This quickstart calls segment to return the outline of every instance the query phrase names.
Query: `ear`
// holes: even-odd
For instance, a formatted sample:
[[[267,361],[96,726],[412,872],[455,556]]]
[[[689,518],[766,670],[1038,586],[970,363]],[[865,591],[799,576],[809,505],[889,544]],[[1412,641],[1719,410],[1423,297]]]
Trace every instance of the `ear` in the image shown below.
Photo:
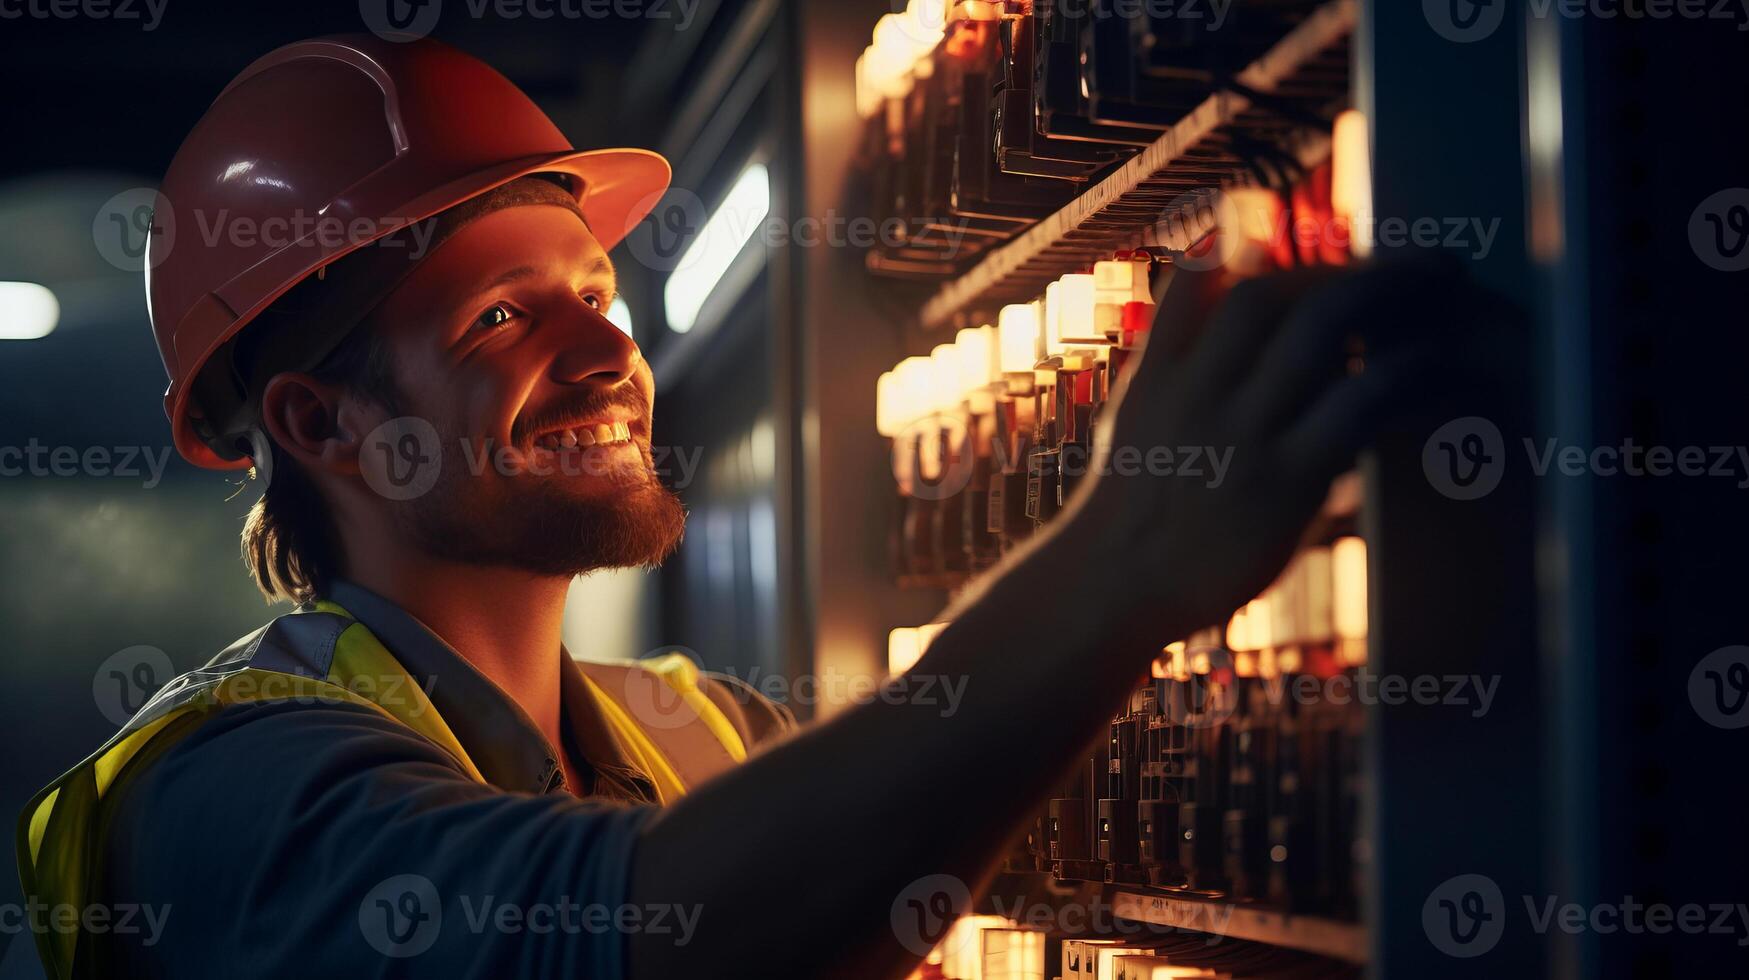
[[[353,404],[356,400],[341,386],[321,381],[305,373],[285,372],[273,376],[264,387],[261,404],[262,425],[279,449],[308,472],[323,471],[354,476],[360,472],[358,459],[364,431],[357,428],[358,415]]]

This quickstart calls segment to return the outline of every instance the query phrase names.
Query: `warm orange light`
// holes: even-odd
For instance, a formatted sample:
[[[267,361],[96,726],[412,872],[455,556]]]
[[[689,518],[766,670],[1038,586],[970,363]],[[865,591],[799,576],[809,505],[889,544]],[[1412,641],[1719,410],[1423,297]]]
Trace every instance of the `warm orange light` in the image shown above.
[[[1001,370],[1005,373],[1030,373],[1039,359],[1040,325],[1040,306],[1035,303],[1005,305],[1000,311],[998,325]]]
[[[1298,560],[1298,577],[1296,621],[1296,636],[1301,643],[1325,644],[1334,640],[1335,630],[1333,602],[1333,559],[1331,548],[1313,547],[1305,550]]]
[[[887,670],[890,675],[897,675],[905,673],[921,658],[921,650],[917,627],[901,627],[889,630],[887,652]]]
[[[1337,636],[1344,640],[1364,640],[1368,634],[1367,558],[1365,541],[1359,537],[1349,536],[1338,539],[1332,547],[1334,628]]]
[[[1262,275],[1281,263],[1281,246],[1287,242],[1284,205],[1279,194],[1269,189],[1252,187],[1227,189],[1218,210],[1218,232],[1221,247],[1231,250],[1226,263],[1228,269],[1242,276]]]
[[[1359,258],[1365,258],[1371,251],[1372,183],[1370,161],[1370,144],[1368,126],[1364,115],[1357,110],[1350,109],[1339,114],[1335,120],[1332,137],[1332,178],[1331,199],[1332,209],[1337,219],[1347,224],[1350,230],[1352,253]]]
[[[1044,980],[1045,934],[1036,930],[998,928],[983,930],[979,976],[985,980]]]
[[[1088,274],[1069,274],[1047,286],[1047,301],[1045,349],[1046,356],[1062,354],[1073,346],[1103,345],[1108,341],[1095,329],[1095,276]]]
[[[894,370],[895,380],[893,387],[896,404],[891,417],[900,430],[933,412],[933,400],[934,372],[930,357],[914,356],[905,358]]]
[[[1093,273],[1095,293],[1093,335],[1115,340],[1121,333],[1123,308],[1129,302],[1152,303],[1148,263],[1130,260],[1095,262]]]
[[[898,435],[906,422],[900,415],[901,408],[899,399],[898,376],[893,370],[882,374],[877,380],[876,399],[876,419],[877,431],[880,435],[891,438]]]
[[[931,351],[930,360],[933,373],[931,399],[934,410],[939,413],[958,412],[965,396],[966,387],[963,383],[964,373],[962,366],[961,349],[952,343],[938,345]]]
[[[973,980],[981,979],[982,934],[985,929],[1002,929],[1014,925],[1009,920],[993,915],[966,915],[954,922],[940,943],[942,972],[945,977]]]

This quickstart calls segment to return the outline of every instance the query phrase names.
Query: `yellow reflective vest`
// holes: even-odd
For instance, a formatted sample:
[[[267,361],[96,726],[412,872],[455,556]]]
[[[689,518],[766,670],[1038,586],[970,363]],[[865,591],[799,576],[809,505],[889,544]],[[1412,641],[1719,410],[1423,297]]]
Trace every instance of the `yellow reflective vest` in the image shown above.
[[[50,977],[62,980],[88,974],[83,945],[91,940],[78,930],[54,930],[46,920],[55,908],[87,908],[103,846],[107,807],[123,785],[222,707],[260,701],[305,700],[314,703],[348,703],[374,710],[408,727],[449,753],[461,769],[477,782],[486,780],[420,686],[370,630],[332,602],[323,602],[281,617],[237,643],[212,662],[167,683],[101,748],[36,794],[21,816],[17,841],[20,875],[31,927]],[[736,704],[747,699],[702,676],[691,660],[679,652],[653,660],[616,664],[579,663],[588,692],[626,761],[647,780],[660,804],[672,803],[698,782],[745,758],[749,742],[774,730],[770,721],[754,726]],[[793,724],[785,712],[759,700],[779,731]]]

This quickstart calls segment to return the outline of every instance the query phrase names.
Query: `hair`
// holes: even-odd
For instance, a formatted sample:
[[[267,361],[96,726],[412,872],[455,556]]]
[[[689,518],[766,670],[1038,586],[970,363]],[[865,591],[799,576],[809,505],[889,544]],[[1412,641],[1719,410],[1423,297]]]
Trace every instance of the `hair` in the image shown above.
[[[271,463],[269,484],[247,514],[241,536],[242,556],[255,583],[269,603],[283,599],[305,606],[326,592],[333,579],[343,571],[343,554],[336,529],[324,498],[309,478],[269,436]],[[385,405],[395,415],[398,396],[389,352],[373,322],[368,320],[355,328],[310,374],[321,381],[342,386],[351,394]]]

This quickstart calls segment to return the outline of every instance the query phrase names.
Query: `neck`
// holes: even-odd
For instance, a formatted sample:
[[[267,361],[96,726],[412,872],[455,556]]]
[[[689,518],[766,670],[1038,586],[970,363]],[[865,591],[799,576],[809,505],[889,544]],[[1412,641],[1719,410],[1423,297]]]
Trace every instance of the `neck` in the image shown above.
[[[348,578],[391,601],[424,623],[522,708],[555,750],[564,751],[560,732],[561,702],[561,630],[569,578],[540,576],[518,570],[443,562],[421,557],[408,561],[382,553],[348,563]]]

